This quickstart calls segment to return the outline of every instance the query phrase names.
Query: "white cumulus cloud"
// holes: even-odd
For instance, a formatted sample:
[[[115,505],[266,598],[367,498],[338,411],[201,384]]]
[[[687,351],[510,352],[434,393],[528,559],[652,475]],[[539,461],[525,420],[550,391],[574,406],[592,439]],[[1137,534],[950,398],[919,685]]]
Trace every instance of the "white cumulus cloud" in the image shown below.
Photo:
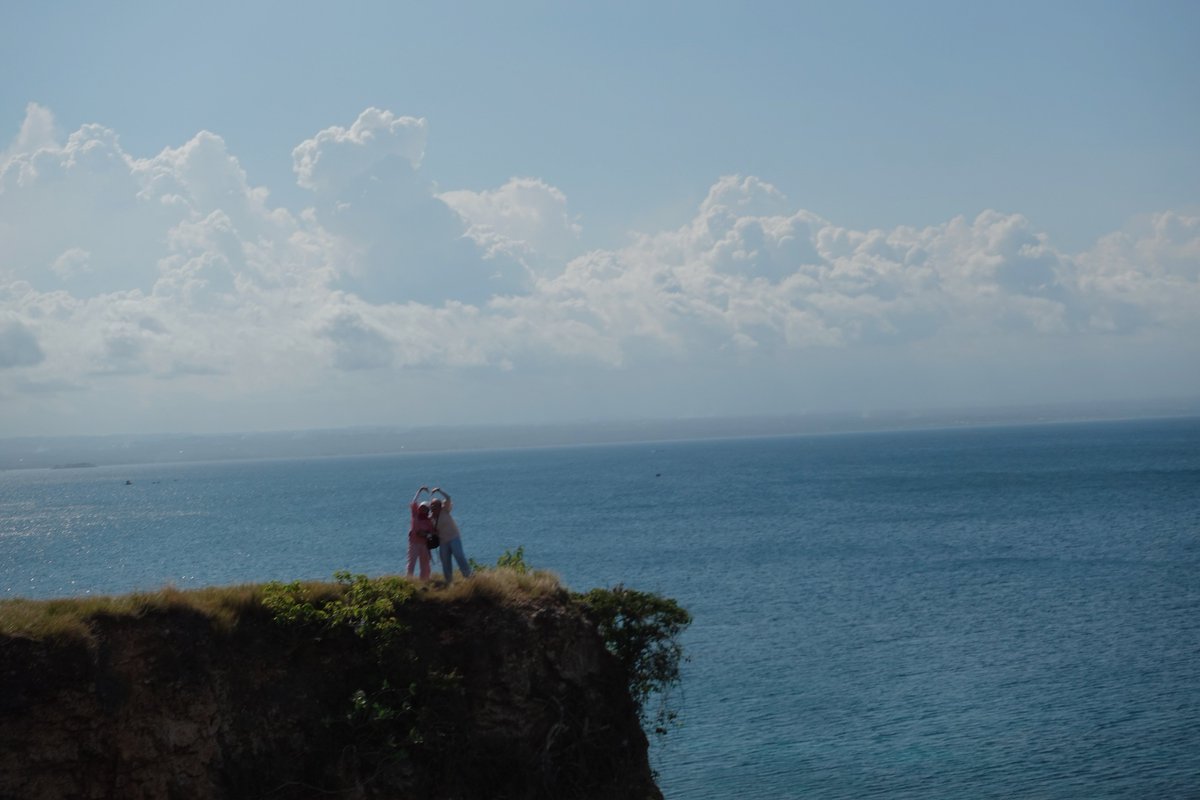
[[[568,210],[566,196],[558,189],[537,178],[513,178],[498,189],[481,191],[459,190],[440,193],[439,198],[456,211],[468,224],[466,235],[475,241],[489,257],[508,255],[517,259],[536,275],[559,272],[564,263],[577,252],[581,226]]]
[[[293,165],[300,186],[315,190],[326,190],[340,187],[371,170],[384,160],[394,158],[404,161],[414,170],[418,168],[424,156],[427,137],[427,125],[424,119],[404,116],[398,117],[390,112],[369,107],[349,128],[333,126],[322,131],[292,149]]]
[[[551,396],[568,403],[568,384],[620,394],[635,414],[643,397],[658,396],[661,408],[707,409],[697,401],[709,391],[729,409],[763,410],[768,386],[782,409],[797,398],[843,399],[859,391],[867,371],[950,397],[968,372],[981,389],[1055,380],[1063,361],[1109,390],[1113,363],[1130,373],[1195,358],[1200,327],[1200,219],[1174,210],[1149,214],[1080,253],[1062,252],[1023,215],[991,210],[922,227],[853,230],[796,205],[763,179],[749,176],[718,177],[690,219],[671,229],[645,232],[623,246],[581,252],[579,222],[562,191],[540,178],[514,178],[500,187],[440,191],[421,166],[430,135],[426,121],[369,108],[349,127],[327,127],[292,150],[297,181],[311,192],[307,209],[274,208],[268,189],[255,185],[220,136],[203,130],[182,144],[145,157],[125,152],[115,131],[89,124],[61,139],[49,110],[32,103],[19,133],[0,158],[0,401],[13,425],[106,407],[119,428],[123,397],[141,416],[155,409],[161,426],[177,425],[222,405],[261,409],[267,397],[312,403],[312,425],[336,408],[339,421],[396,421],[387,415],[469,408],[463,396],[443,403],[429,387],[444,386],[517,410]],[[727,382],[748,382],[742,394]]]
[[[495,294],[518,290],[529,282],[524,268],[512,258],[487,257],[466,234],[465,222],[436,194],[434,184],[420,171],[427,135],[426,121],[371,108],[363,112],[349,129],[336,126],[326,129],[293,150],[294,168],[300,185],[313,191],[314,204],[307,214],[337,243],[339,257],[334,264],[337,287],[376,303],[416,301],[433,305],[452,300],[480,304]]]

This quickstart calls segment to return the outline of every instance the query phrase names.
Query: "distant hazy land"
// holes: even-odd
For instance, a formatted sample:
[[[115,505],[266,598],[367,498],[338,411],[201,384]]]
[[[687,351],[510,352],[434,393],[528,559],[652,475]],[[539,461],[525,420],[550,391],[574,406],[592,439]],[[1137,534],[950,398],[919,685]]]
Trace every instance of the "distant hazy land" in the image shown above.
[[[864,414],[800,414],[788,416],[597,421],[532,425],[491,425],[406,428],[396,427],[365,427],[299,431],[214,434],[136,434],[93,436],[33,436],[0,439],[0,469],[45,468],[77,468],[109,465],[268,458],[298,458],[487,449],[829,433],[949,427],[965,427],[1200,415],[1200,398],[1131,404],[1055,405],[956,410],[883,412]]]

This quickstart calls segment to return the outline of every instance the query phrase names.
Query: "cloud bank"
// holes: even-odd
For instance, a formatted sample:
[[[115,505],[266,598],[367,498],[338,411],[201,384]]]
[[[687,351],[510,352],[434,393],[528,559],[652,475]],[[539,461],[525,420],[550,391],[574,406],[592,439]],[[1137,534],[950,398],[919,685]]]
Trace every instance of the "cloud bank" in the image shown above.
[[[49,110],[31,103],[21,130],[0,154],[0,397],[7,434],[157,426],[176,430],[386,423],[495,421],[670,413],[779,413],[817,408],[909,405],[1130,396],[1130,379],[1146,393],[1196,393],[1200,298],[1200,217],[1169,210],[1150,213],[1079,253],[1064,253],[1020,214],[988,210],[919,228],[852,230],[796,206],[766,181],[752,176],[719,177],[689,220],[672,230],[633,234],[609,249],[582,251],[581,224],[563,192],[541,178],[515,177],[501,187],[443,190],[421,168],[432,135],[427,121],[368,108],[351,125],[321,130],[292,149],[295,177],[312,201],[300,210],[273,206],[267,189],[254,185],[219,135],[204,131],[149,158],[126,153],[115,131],[89,124],[63,138]]]

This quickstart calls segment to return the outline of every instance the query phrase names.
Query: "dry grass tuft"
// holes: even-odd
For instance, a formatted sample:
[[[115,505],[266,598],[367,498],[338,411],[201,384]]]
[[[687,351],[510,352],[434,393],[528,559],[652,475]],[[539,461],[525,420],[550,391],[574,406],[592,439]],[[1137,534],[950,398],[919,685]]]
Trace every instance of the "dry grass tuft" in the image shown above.
[[[0,635],[41,640],[87,640],[92,636],[92,622],[101,616],[138,618],[148,613],[180,611],[198,613],[212,620],[217,628],[227,630],[233,627],[244,613],[261,607],[261,587],[254,585],[237,585],[226,587],[213,587],[185,591],[169,585],[152,592],[135,592],[127,595],[53,599],[40,601],[24,599],[0,600]]]
[[[90,635],[90,627],[87,623],[85,612],[62,601],[41,602],[22,599],[0,600],[0,636],[5,636],[43,640],[86,640]]]
[[[566,591],[557,575],[551,572],[542,570],[521,571],[500,567],[480,571],[467,578],[458,578],[450,585],[433,594],[430,599],[449,600],[467,600],[477,597],[485,597],[491,600],[516,604],[537,599],[566,597]]]
[[[244,615],[263,611],[263,584],[244,584],[231,586],[184,590],[169,585],[153,592],[135,592],[127,595],[35,600],[19,598],[0,601],[0,635],[27,639],[88,642],[92,637],[94,620],[100,617],[141,617],[148,613],[179,612],[197,613],[210,619],[218,630],[232,630]],[[449,587],[422,583],[414,599],[441,602],[484,597],[495,602],[517,604],[548,598],[565,598],[567,593],[556,575],[548,571],[534,570],[522,571],[502,567],[480,571],[466,579],[460,577]],[[342,597],[347,587],[337,582],[309,581],[299,583],[309,601],[319,604]]]

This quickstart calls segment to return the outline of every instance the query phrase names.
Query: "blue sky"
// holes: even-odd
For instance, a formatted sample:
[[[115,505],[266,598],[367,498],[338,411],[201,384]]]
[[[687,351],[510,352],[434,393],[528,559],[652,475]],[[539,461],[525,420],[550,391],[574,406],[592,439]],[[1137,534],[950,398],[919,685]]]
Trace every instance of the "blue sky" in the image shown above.
[[[328,4],[8,3],[0,71],[0,424],[0,434],[224,429],[795,412],[1200,395],[1196,332],[1200,247],[1200,7],[1193,3],[690,3]]]

